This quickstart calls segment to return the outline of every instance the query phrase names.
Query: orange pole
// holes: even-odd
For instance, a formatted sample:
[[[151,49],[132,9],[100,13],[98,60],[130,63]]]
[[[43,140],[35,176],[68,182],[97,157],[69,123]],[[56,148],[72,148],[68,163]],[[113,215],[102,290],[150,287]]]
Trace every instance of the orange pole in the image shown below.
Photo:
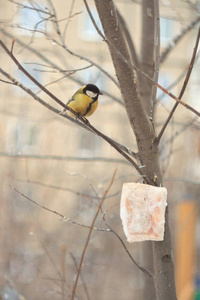
[[[194,284],[195,252],[195,229],[197,217],[197,209],[195,201],[189,201],[185,202],[178,203],[177,210],[177,227],[176,225],[177,230],[176,234],[175,255],[176,281],[177,293],[179,300],[192,300],[194,296]]]

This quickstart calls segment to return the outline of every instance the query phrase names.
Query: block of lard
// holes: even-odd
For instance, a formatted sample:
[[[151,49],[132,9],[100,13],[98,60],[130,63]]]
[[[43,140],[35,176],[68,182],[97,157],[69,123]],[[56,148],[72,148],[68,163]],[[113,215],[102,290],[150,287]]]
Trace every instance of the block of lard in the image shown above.
[[[167,204],[167,192],[166,188],[162,187],[157,187],[149,185],[137,183],[124,183],[122,189],[120,209],[120,218],[121,216],[124,231],[127,238],[128,242],[145,241],[147,240],[162,241],[164,237],[165,211]]]

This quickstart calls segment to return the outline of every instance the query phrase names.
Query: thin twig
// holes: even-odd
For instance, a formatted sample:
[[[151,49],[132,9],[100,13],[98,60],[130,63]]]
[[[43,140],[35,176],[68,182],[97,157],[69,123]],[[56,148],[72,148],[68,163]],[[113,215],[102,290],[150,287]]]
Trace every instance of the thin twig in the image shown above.
[[[97,25],[94,19],[88,4],[87,1],[88,0],[83,0],[85,5],[90,18],[97,32],[104,41],[108,41],[107,40],[106,38]]]
[[[15,39],[13,39],[11,47],[11,55],[13,52],[13,48],[15,43]]]
[[[176,79],[166,87],[166,90],[171,90],[173,88],[183,79],[186,74],[188,70],[188,67],[186,67]],[[162,93],[157,99],[158,101],[162,99],[166,93]],[[200,53],[200,52],[199,50],[196,56],[196,60],[199,59]]]
[[[88,292],[87,285],[85,282],[84,277],[83,278],[82,273],[80,273],[80,277],[82,281],[83,285],[86,295],[87,299],[90,300],[90,297]],[[75,256],[74,257],[73,253],[70,252],[70,256],[71,256],[74,262],[74,264],[78,272],[78,266]]]
[[[75,221],[71,220],[71,218],[67,217],[56,211],[52,210],[47,207],[44,206],[40,204],[34,200],[25,195],[15,188],[10,185],[9,185],[12,190],[13,190],[37,206],[43,209],[56,215],[60,217],[62,221],[71,223],[72,224],[87,228],[91,229],[91,226],[88,226]],[[110,231],[109,229],[99,228],[93,227],[92,230],[108,232]]]
[[[162,53],[160,59],[160,63],[162,64],[164,62],[171,51],[190,30],[194,28],[194,27],[200,20],[200,16],[197,17],[197,18],[190,23],[187,27],[183,29],[181,33],[172,40],[168,46]]]
[[[100,66],[100,65],[93,61],[89,58],[84,57],[84,56],[77,53],[76,53],[68,48],[65,44],[63,46],[63,44],[59,42],[55,39],[46,34],[46,36],[52,40],[52,42],[54,42],[56,44],[60,47],[67,51],[68,53],[82,60],[84,60],[90,63],[94,66],[96,67],[106,76],[119,88],[119,85],[116,79],[112,76]],[[43,33],[44,35],[44,32]]]
[[[91,228],[90,228],[86,242],[84,247],[80,261],[78,270],[75,282],[73,288],[72,293],[71,300],[74,300],[75,295],[76,291],[76,289],[78,282],[81,270],[84,257],[87,249],[92,232],[92,228],[93,228],[99,213],[101,210],[102,205],[104,200],[112,185],[114,181],[115,176],[117,171],[117,169],[115,169],[115,170],[110,183],[107,189],[104,193],[103,197],[102,197],[95,215],[91,224]]]
[[[54,14],[54,22],[56,25],[57,33],[60,39],[61,43],[61,44],[55,39],[54,39],[46,34],[47,33],[43,33],[49,38],[57,44],[63,48],[71,54],[75,56],[81,58],[79,59],[84,59],[89,62],[93,64],[94,65],[96,65],[96,63],[91,61],[90,59],[87,59],[82,56],[78,54],[76,54],[70,50],[69,49],[66,45],[64,41],[64,39],[62,35],[61,34],[60,28],[58,23],[57,18],[56,11],[53,4],[51,0],[48,0],[49,3]],[[118,83],[108,72],[104,71],[111,80],[119,87]],[[102,70],[101,66],[98,68]]]
[[[99,198],[100,197],[96,196],[80,192],[77,191],[70,188],[68,188],[57,186],[50,184],[46,184],[42,182],[31,180],[25,180],[13,178],[15,181],[20,182],[32,184],[35,184],[43,187],[47,187],[53,189],[60,190],[72,193],[78,196],[80,196],[87,199],[91,200],[94,205],[97,206],[96,202],[92,200],[98,200]],[[119,191],[113,194],[111,194],[106,198],[111,198],[115,197],[119,195],[121,191]]]
[[[189,67],[181,90],[179,96],[179,98],[174,106],[171,111],[167,119],[158,136],[156,139],[156,143],[159,143],[162,136],[165,130],[173,115],[179,103],[183,104],[184,106],[188,105],[184,103],[180,100],[184,94],[185,91],[188,84],[189,80],[193,67],[195,60],[198,47],[200,36],[200,26],[199,28],[194,48],[193,53]],[[199,114],[196,110],[195,113],[199,116],[200,116],[200,112]],[[190,110],[194,110],[191,106],[190,109]]]
[[[65,41],[67,29],[71,20],[72,16],[73,8],[74,8],[75,0],[72,0],[70,9],[68,17],[68,21],[66,22],[63,32],[63,39],[65,43]]]
[[[23,8],[36,11],[41,13],[50,15],[51,14],[47,11],[43,10],[39,8],[28,6],[26,5],[13,0],[8,0],[8,1],[13,3],[17,5],[22,7]]]
[[[89,68],[92,67],[92,64],[90,64],[87,66],[81,68],[75,69],[69,69],[63,70],[65,69],[59,69],[59,71],[56,67],[47,65],[45,64],[39,63],[27,62],[24,64],[29,65],[33,65],[42,66],[48,68],[55,69],[55,71],[53,72],[60,73],[75,72],[84,70]],[[36,69],[33,70],[36,70],[41,71],[41,68],[40,70]]]
[[[56,11],[53,5],[51,0],[47,0],[47,1],[49,4],[49,5],[51,8],[53,12],[53,15],[52,13],[54,20],[53,24],[54,23],[56,27],[56,31],[57,33],[60,37],[62,41],[63,42],[60,29],[58,22],[57,17]]]
[[[122,245],[128,255],[133,263],[134,263],[136,267],[146,275],[149,277],[153,277],[153,274],[151,273],[147,270],[139,265],[134,259],[128,250],[125,244],[122,239],[117,233],[117,232],[112,229],[110,225],[105,222],[106,226],[110,229],[110,233],[111,231],[118,239]]]
[[[65,300],[65,290],[66,276],[65,267],[66,267],[65,263],[66,259],[66,245],[62,245],[61,248],[62,253],[61,254],[61,270],[62,274],[61,279],[61,286],[62,300]]]
[[[200,113],[192,107],[184,102],[182,101],[171,93],[172,92],[169,92],[159,84],[157,83],[153,83],[166,94],[170,97],[176,101],[175,107],[176,105],[177,107],[179,103],[180,104],[186,108],[191,111],[198,116],[200,116]]]
[[[187,122],[189,123],[183,125],[183,127],[179,130],[175,132],[173,136],[166,140],[162,147],[161,146],[160,150],[162,153],[162,148],[164,147],[178,136],[182,134],[183,133],[195,123],[198,119],[198,117],[196,116],[191,120],[193,121]]]
[[[41,53],[41,51],[38,51],[30,46],[30,45],[25,44],[23,41],[17,38],[16,39],[16,43],[25,48],[32,53],[44,61],[58,70],[60,70],[59,66],[55,64],[56,63],[52,61]],[[102,91],[104,95],[106,95],[115,101],[119,104],[124,106],[123,102],[119,99],[115,97],[111,94],[106,91]],[[0,27],[0,32],[6,36],[13,40],[14,39],[14,35],[13,35],[5,30],[5,29]],[[78,84],[83,85],[86,83],[82,81],[71,76],[69,76],[69,79],[77,83]],[[97,68],[98,68],[98,65],[94,64],[94,62],[92,61],[90,61],[93,66]],[[104,74],[104,70],[99,70],[102,71]],[[105,75],[107,76],[106,73]]]
[[[7,83],[5,84],[17,85],[13,82],[11,82],[1,79],[0,79],[0,82]]]
[[[55,279],[46,278],[42,277],[44,278],[42,279],[51,280],[53,284],[57,286],[59,289],[60,287],[60,281],[62,285],[63,280],[62,275],[59,270],[56,263],[55,264],[54,257],[53,258],[50,252],[44,243],[40,240],[40,242],[43,248],[44,248],[45,254],[49,259],[58,276],[58,279],[53,278]],[[64,291],[63,290],[62,293],[63,293],[67,296],[71,295],[70,294],[69,289],[69,287],[64,287]]]
[[[159,73],[160,55],[160,29],[159,6],[159,2],[158,0],[154,0],[154,65],[153,78],[154,82],[158,82]],[[152,86],[151,97],[151,108],[149,116],[150,117],[152,121],[153,120],[154,110],[154,106],[156,102],[157,87],[154,85]]]
[[[44,242],[43,243],[40,239],[40,242],[42,246],[44,249],[45,253],[49,259],[49,260],[51,263],[57,274],[61,281],[62,281],[62,275],[58,268],[57,264],[55,263],[54,259],[51,254]]]
[[[39,33],[41,33],[47,36],[48,39],[52,39],[50,40],[55,43],[59,46],[65,49],[69,54],[74,56],[82,60],[86,61],[90,63],[99,70],[107,77],[118,87],[119,87],[119,85],[116,79],[112,76],[98,64],[91,59],[78,54],[70,50],[67,46],[60,43],[55,39],[54,40],[51,36],[44,32],[39,30],[36,31]],[[32,48],[31,49],[30,43],[26,44],[20,40],[18,39],[16,39],[17,42],[25,48],[26,48],[35,54],[42,59],[42,60],[47,61],[52,65],[56,65],[55,64],[54,62],[50,62],[48,58],[43,55],[38,51]],[[4,28],[0,28],[0,31],[6,35],[13,39],[15,37],[6,31]],[[34,31],[35,30],[30,30],[26,28],[22,28],[22,29],[30,31]],[[72,81],[73,80],[77,82],[79,81],[71,77]]]

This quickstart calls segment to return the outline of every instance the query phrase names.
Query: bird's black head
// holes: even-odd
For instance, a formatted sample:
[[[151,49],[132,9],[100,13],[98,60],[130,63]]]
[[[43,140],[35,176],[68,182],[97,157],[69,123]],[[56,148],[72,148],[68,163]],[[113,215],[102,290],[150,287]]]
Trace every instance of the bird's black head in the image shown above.
[[[88,84],[84,87],[83,91],[85,94],[94,99],[97,99],[99,95],[103,95],[102,94],[97,86],[93,84]]]

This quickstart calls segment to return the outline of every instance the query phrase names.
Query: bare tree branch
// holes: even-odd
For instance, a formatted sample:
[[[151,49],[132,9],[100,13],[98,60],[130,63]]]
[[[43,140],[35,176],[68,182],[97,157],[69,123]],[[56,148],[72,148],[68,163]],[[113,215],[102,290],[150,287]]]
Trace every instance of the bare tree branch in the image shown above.
[[[86,296],[88,300],[90,300],[91,299],[88,292],[87,285],[85,282],[84,277],[82,275],[82,271],[80,274],[80,277],[82,281]],[[78,266],[75,256],[74,257],[73,253],[70,253],[71,256],[74,262],[74,264],[76,268],[77,272],[78,270]]]
[[[23,8],[23,9],[27,9],[36,11],[41,13],[50,15],[50,12],[47,10],[43,10],[45,9],[38,8],[35,6],[29,6],[13,0],[8,0],[8,1],[17,5]]]
[[[174,99],[176,102],[175,106],[176,105],[181,104],[183,106],[187,109],[189,110],[198,116],[200,116],[200,112],[199,112],[195,109],[189,105],[182,101],[171,93],[172,92],[169,92],[159,84],[157,83],[154,84],[158,87],[165,93],[170,97]]]
[[[54,20],[54,22],[53,22],[56,28],[56,33],[59,35],[62,42],[63,43],[65,42],[63,41],[59,25],[57,17],[56,9],[55,11],[53,4],[51,0],[47,0],[47,3],[48,1],[50,7],[53,12],[53,15],[52,13]]]
[[[8,32],[3,28],[0,27],[0,32],[11,39],[11,40],[15,39],[15,43],[16,42],[24,48],[25,48],[31,52],[33,54],[40,58],[40,59],[56,69],[63,73],[60,69],[60,68],[56,63],[52,61],[44,55],[39,51],[38,51],[29,45],[26,45],[23,41],[18,38],[15,38],[14,35],[13,35]],[[103,91],[104,95],[106,95],[110,97],[119,104],[123,105],[122,101],[119,99],[118,99],[111,94],[106,91]],[[77,83],[81,85],[83,85],[86,83],[75,78],[70,76],[69,75],[69,79],[70,79]],[[90,63],[95,67],[98,69],[98,65],[94,63],[94,62],[90,60]],[[104,73],[105,70],[102,69],[101,71]]]
[[[155,9],[156,1],[142,0],[142,27],[141,50],[141,70],[146,74],[153,79],[154,75],[155,52],[156,42],[155,29]],[[140,74],[139,78],[141,95],[147,114],[150,115],[152,107],[152,103],[151,94],[152,94],[153,82],[149,80],[145,77]],[[152,39],[152,36],[148,34],[149,31],[154,32],[154,39]],[[159,46],[158,42],[156,46]]]
[[[111,41],[112,37],[109,39],[107,36],[105,37],[96,24],[96,23],[92,15],[86,0],[83,0],[85,4],[92,21],[96,29],[99,34],[108,44],[111,49],[112,47],[114,52],[115,50],[115,54],[121,58],[125,64],[126,64],[132,67],[134,70],[133,75],[134,73],[134,86],[136,85],[136,81],[138,85],[138,81],[136,79],[136,74],[135,72],[137,71],[143,76],[168,95],[176,101],[183,105],[186,108],[190,110],[197,115],[200,115],[198,111],[197,111],[189,105],[185,103],[180,100],[170,92],[169,92],[159,84],[152,79],[148,74],[136,67],[137,66],[132,65],[128,52],[128,49],[126,49],[126,55],[123,54],[123,51],[121,51],[115,46],[116,41],[112,42]],[[139,94],[138,88],[135,89],[136,94],[134,98],[138,99],[141,98]],[[115,7],[112,8],[115,10]],[[133,128],[133,123],[131,123],[132,125]],[[149,130],[153,132],[151,129]],[[129,110],[126,111],[129,112]],[[145,124],[146,126],[146,121]]]
[[[53,189],[60,190],[64,191],[69,192],[78,196],[80,196],[87,199],[91,200],[94,205],[97,205],[95,201],[92,199],[99,200],[99,196],[97,195],[92,195],[80,192],[77,191],[70,188],[63,187],[57,186],[50,184],[46,184],[38,181],[30,180],[25,180],[13,178],[12,179],[18,182],[28,183],[30,184],[34,184],[39,186],[46,187]],[[121,191],[119,191],[106,197],[106,199],[115,197],[119,195]]]
[[[60,115],[61,112],[60,111],[44,101],[29,89],[27,88],[22,84],[14,78],[9,74],[2,69],[0,67],[0,73],[1,73],[13,82],[13,84],[21,88],[22,89],[31,96],[37,101],[48,109],[55,113],[59,115],[63,118],[67,119],[74,123],[91,132],[96,133],[90,129],[90,126],[89,128],[87,123],[87,125],[83,123],[79,122],[80,121],[75,118],[69,116],[68,114]],[[133,152],[131,149],[124,146],[108,137],[107,137],[110,141],[111,142],[121,149],[121,150],[137,159],[138,159],[137,153]],[[51,159],[54,159],[52,156]],[[30,158],[32,157],[30,154]]]
[[[140,174],[144,176],[146,182],[147,181],[149,180],[143,172],[143,171],[128,155],[124,153],[125,152],[116,145],[111,139],[99,131],[94,127],[90,124],[88,120],[78,115],[77,114],[77,113],[67,106],[54,95],[49,91],[34,78],[24,69],[13,55],[8,49],[2,41],[0,41],[0,43],[7,53],[24,73],[24,74],[29,78],[38,86],[49,96],[53,99],[59,104],[67,110],[71,111],[83,124],[93,132],[100,136],[105,140],[111,145],[131,163],[137,170]],[[0,73],[1,72],[5,74],[5,72],[0,69]],[[49,109],[49,107],[48,103],[44,105],[48,107]],[[11,79],[13,77],[9,76],[9,79]],[[36,96],[38,100],[42,101]],[[28,93],[32,94],[31,92]]]
[[[110,189],[112,185],[113,184],[117,169],[116,169],[113,175],[110,183],[107,189],[104,193],[103,197],[102,197],[95,215],[91,224],[91,228],[90,228],[86,242],[84,247],[80,261],[76,278],[73,288],[72,293],[71,300],[74,300],[76,291],[76,289],[78,282],[82,266],[84,257],[87,249],[92,232],[92,230],[94,226],[99,213],[101,211],[102,205],[104,201],[106,196]]]
[[[138,68],[133,65],[127,60],[125,58],[118,50],[117,55],[119,55],[123,60],[124,58],[124,62],[133,68],[137,71],[143,76],[155,84],[156,86],[170,97],[176,101],[179,101],[179,99],[170,92],[169,92],[163,87],[159,84],[158,83],[154,83],[152,78]],[[59,71],[59,67],[55,65],[56,64],[50,61],[44,56],[40,53],[38,52],[34,49],[29,46],[31,45],[25,45],[21,40],[17,39],[15,39],[18,43],[24,47],[25,47],[33,53],[37,55],[39,57],[44,61],[45,61],[51,65],[56,67]],[[180,102],[180,104],[182,104],[186,108],[190,110],[194,113],[198,115],[198,112],[192,108],[188,105],[183,102]],[[11,34],[7,32],[2,28],[0,28],[0,31],[7,36],[8,36],[13,39],[15,37],[11,35]],[[108,93],[106,92],[103,93],[107,95],[117,102],[121,104],[121,101],[117,99]],[[70,79],[83,85],[84,83],[76,79],[68,77],[70,78]],[[93,65],[97,67],[97,65],[90,60],[89,62],[93,64]]]
[[[34,200],[25,195],[15,188],[10,185],[10,188],[34,204],[39,207],[56,215],[60,217],[61,219],[61,221],[67,222],[72,224],[87,228],[91,229],[89,230],[93,230],[109,232],[111,231],[109,229],[99,228],[88,226],[72,220],[71,218],[67,217],[56,211],[50,209],[40,204]]]
[[[153,278],[153,274],[152,274],[146,269],[140,266],[133,258],[130,254],[130,253],[127,248],[121,237],[117,234],[117,232],[112,229],[110,225],[106,222],[105,223],[106,225],[110,230],[119,240],[124,248],[128,255],[131,259],[132,261],[136,266],[139,270],[140,270],[146,275],[151,278],[152,276]]]
[[[179,99],[181,99],[184,94],[185,91],[189,81],[190,76],[192,71],[196,56],[199,42],[200,36],[200,26],[199,28],[194,48],[193,53],[189,67],[181,90],[180,92]],[[160,143],[159,142],[165,130],[173,115],[179,103],[183,104],[183,105],[188,107],[188,105],[184,103],[180,100],[178,100],[172,109],[166,121],[157,138],[156,139],[156,143]],[[199,116],[200,116],[200,113],[199,113],[191,107],[190,106],[190,110],[194,112]]]
[[[21,158],[19,159],[28,159],[47,160],[51,160],[70,161],[97,162],[114,163],[118,163],[122,164],[131,165],[125,160],[115,159],[103,157],[81,157],[69,156],[51,155],[45,155],[27,154],[17,154],[4,152],[0,152],[0,157]]]
[[[158,0],[154,0],[154,44],[155,42],[154,49],[154,65],[153,78],[154,82],[158,82],[159,73],[160,57],[160,19],[159,6],[159,2]],[[154,108],[156,101],[157,88],[155,85],[152,87],[151,96],[151,100],[150,105],[151,103],[150,116],[150,117],[153,121],[154,112]]]
[[[126,22],[122,15],[120,13],[118,9],[116,9],[116,11],[118,15],[119,22],[120,24],[128,46],[130,52],[130,56],[133,64],[138,68],[140,68],[140,62],[138,56],[136,52],[135,46],[131,37],[129,30],[128,30]]]
[[[67,22],[63,31],[63,39],[65,42],[66,37],[66,33],[70,22],[71,20],[73,8],[74,8],[75,0],[72,0],[70,9],[68,17],[68,22]]]
[[[192,120],[185,124],[181,124],[183,125],[181,129],[176,131],[173,135],[174,136],[172,136],[166,140],[164,144],[160,147],[160,151],[162,152],[163,148],[168,144],[172,142],[175,138],[183,133],[188,129],[191,128],[198,119],[198,118],[196,115]],[[196,129],[199,130],[199,128]]]
[[[61,282],[61,287],[62,289],[63,277],[63,273],[62,275],[57,265],[54,260],[56,258],[52,257],[52,256],[49,250],[45,244],[41,241],[40,242],[49,260],[57,274],[59,279]],[[63,286],[64,290],[62,290],[62,293],[67,292],[68,296],[69,295],[69,291],[68,291],[65,286],[65,289]],[[55,285],[56,284],[59,288],[60,287],[59,283],[58,283],[55,281],[53,281]]]
[[[107,72],[105,70],[103,71],[103,69],[100,65],[98,65],[89,58],[86,58],[81,55],[74,52],[69,49],[66,45],[60,30],[59,25],[57,21],[56,11],[55,10],[53,4],[51,0],[48,0],[49,3],[54,14],[54,20],[56,27],[58,36],[59,36],[61,43],[61,44],[55,39],[53,37],[49,36],[46,34],[53,42],[60,46],[64,49],[69,53],[72,55],[81,59],[83,59],[88,62],[97,67],[98,66],[98,68],[101,72],[102,70],[106,75],[107,76],[114,82],[116,86],[118,86],[118,82]]]
[[[176,79],[170,84],[166,87],[166,90],[170,90],[176,86],[184,77],[187,74],[188,68],[187,66]],[[166,94],[164,91],[157,99],[157,101],[162,99]],[[200,51],[198,51],[198,53],[196,55],[196,60],[198,60],[200,55]]]

